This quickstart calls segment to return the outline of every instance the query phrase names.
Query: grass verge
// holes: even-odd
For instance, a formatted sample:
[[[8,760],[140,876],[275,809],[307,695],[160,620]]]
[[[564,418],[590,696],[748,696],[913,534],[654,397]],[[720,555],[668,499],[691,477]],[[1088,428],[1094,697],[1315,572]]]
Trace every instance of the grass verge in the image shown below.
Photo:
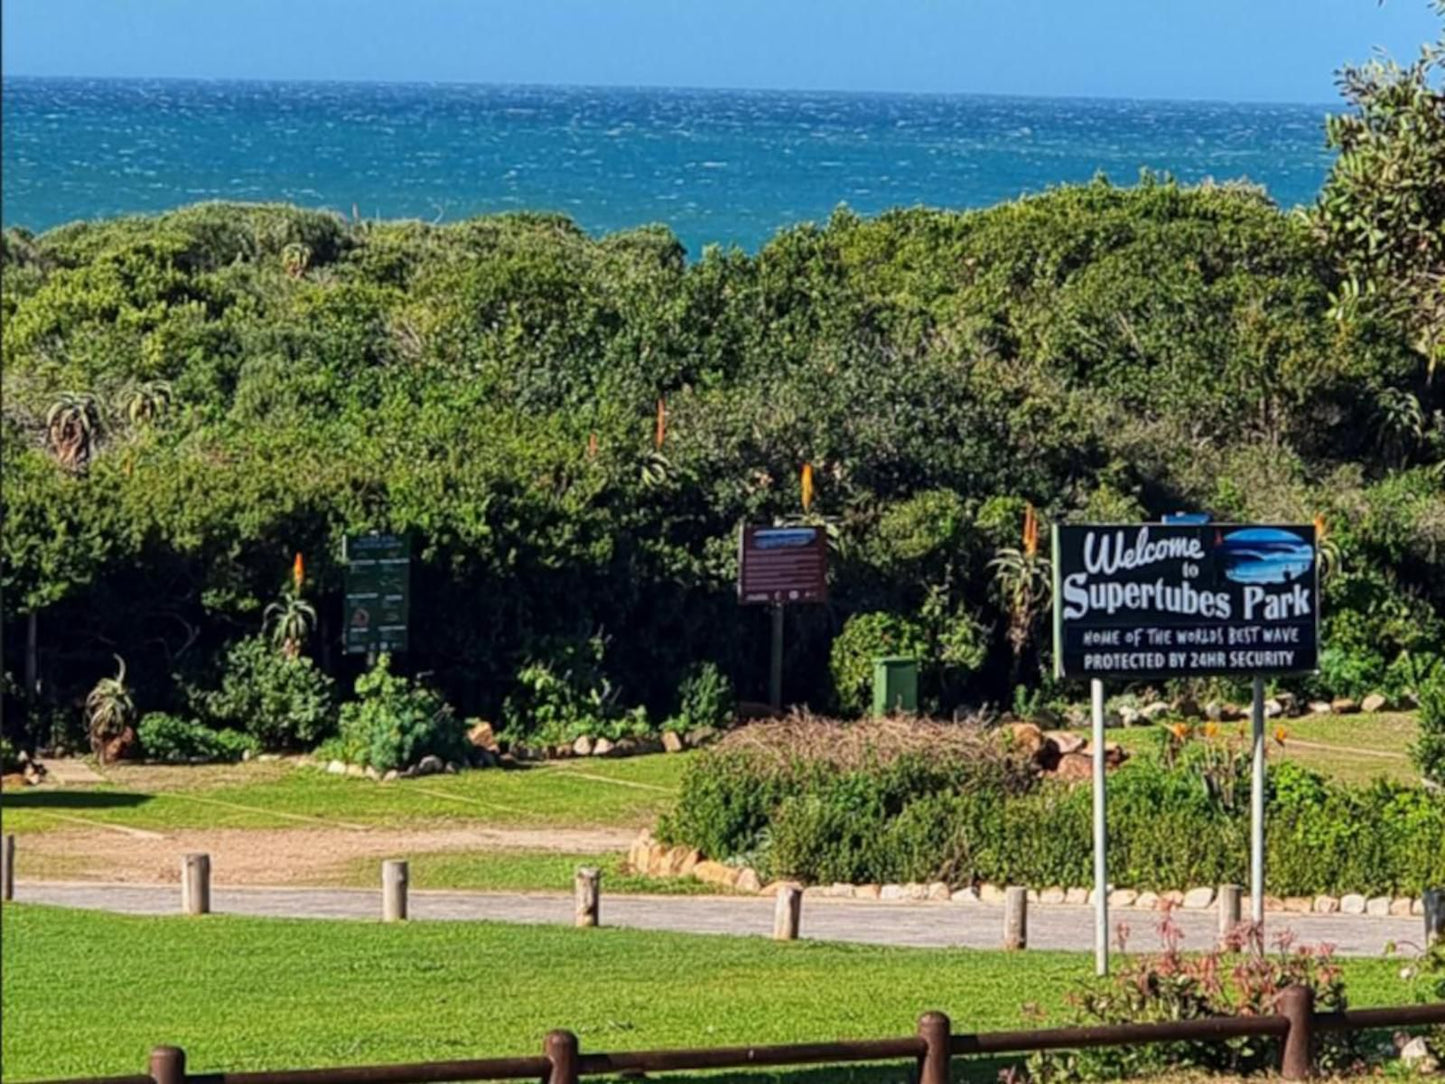
[[[1067,992],[1091,972],[1091,956],[1075,953],[932,950],[601,929],[444,922],[409,925],[240,918],[137,917],[8,904],[3,913],[3,1080],[141,1072],[151,1046],[168,1042],[186,1048],[191,1071],[250,1070],[518,1055],[540,1052],[546,1031],[563,1026],[578,1032],[584,1049],[603,1050],[766,1043],[911,1034],[919,1012],[936,1007],[950,1014],[958,1031],[998,1029],[1032,1023],[1028,1002],[1057,1020]],[[1352,1000],[1359,1005],[1391,1003],[1403,997],[1396,961],[1348,960],[1343,965]]]

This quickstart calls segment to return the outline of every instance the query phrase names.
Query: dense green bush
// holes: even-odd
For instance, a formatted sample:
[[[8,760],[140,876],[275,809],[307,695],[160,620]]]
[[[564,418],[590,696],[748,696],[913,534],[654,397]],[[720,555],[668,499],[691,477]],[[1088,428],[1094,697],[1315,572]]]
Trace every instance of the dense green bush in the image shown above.
[[[885,612],[858,613],[849,618],[831,647],[830,665],[834,686],[834,697],[840,710],[849,715],[859,715],[871,708],[874,659],[888,656],[909,656],[922,663],[928,654],[926,635],[921,626],[908,618]]]
[[[196,758],[212,761],[239,761],[245,754],[258,752],[261,746],[254,736],[235,730],[213,730],[195,721],[164,713],[153,712],[144,716],[136,729],[143,755],[150,759],[168,762],[184,763]]]
[[[309,747],[335,729],[334,682],[307,657],[289,658],[262,636],[250,636],[237,641],[224,655],[217,690],[190,690],[191,709],[213,730],[238,729],[254,737],[266,750],[291,750]]]
[[[993,769],[914,757],[844,770],[821,764],[749,756],[738,750],[710,750],[688,766],[676,810],[661,825],[668,838],[697,847],[712,858],[749,860],[768,878],[791,876],[811,882],[947,881],[1079,886],[1091,884],[1091,791],[1046,779],[1030,786]],[[1287,761],[1271,767],[1267,843],[1267,888],[1278,895],[1415,893],[1445,877],[1445,797],[1383,780],[1360,788],[1334,783]],[[1132,888],[1165,890],[1244,879],[1247,873],[1248,803],[1247,761],[1184,755],[1171,766],[1141,756],[1111,777],[1108,814],[1111,880]]]
[[[723,728],[732,721],[736,705],[732,682],[713,661],[703,661],[690,669],[679,686],[677,711],[663,723],[665,728],[678,731],[687,731],[702,727]]]
[[[1419,735],[1411,750],[1412,759],[1424,777],[1440,787],[1445,788],[1445,664],[1436,662],[1432,670],[1418,685],[1419,713]]]
[[[20,770],[19,752],[7,738],[0,737],[0,772],[10,773]]]
[[[516,689],[503,705],[503,735],[507,740],[544,747],[570,742],[582,736],[614,739],[645,734],[649,728],[645,708],[625,709],[620,702],[620,691],[604,673],[605,639],[600,634],[583,640],[568,638],[546,641],[540,648],[538,656],[528,661],[516,674]]]
[[[390,672],[390,656],[382,653],[373,669],[358,678],[355,685],[356,699],[342,705],[338,737],[317,750],[322,757],[334,755],[348,763],[369,767],[381,772],[410,768],[430,754],[446,761],[465,761],[468,750],[465,722],[458,718],[437,692]]]

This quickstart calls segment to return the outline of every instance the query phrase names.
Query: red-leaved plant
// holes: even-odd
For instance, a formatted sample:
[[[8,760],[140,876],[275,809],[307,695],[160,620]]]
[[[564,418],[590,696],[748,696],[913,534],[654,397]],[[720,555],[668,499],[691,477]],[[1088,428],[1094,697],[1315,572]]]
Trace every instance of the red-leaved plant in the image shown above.
[[[1293,932],[1285,931],[1273,938],[1273,952],[1265,952],[1261,928],[1242,923],[1217,946],[1199,954],[1183,952],[1184,936],[1170,909],[1165,910],[1156,927],[1163,951],[1155,955],[1127,956],[1129,927],[1121,922],[1115,932],[1122,959],[1112,976],[1092,980],[1070,998],[1072,1022],[1080,1026],[1189,1020],[1224,1015],[1270,1015],[1278,996],[1289,985],[1304,985],[1314,989],[1316,1011],[1335,1011],[1346,1007],[1345,988],[1332,945],[1298,945]],[[1279,1039],[1262,1036],[1225,1040],[1163,1043],[1115,1048],[1035,1054],[1027,1065],[1033,1079],[1052,1082],[1109,1080],[1189,1069],[1244,1075],[1270,1070],[1278,1066]],[[1354,1041],[1345,1033],[1322,1035],[1317,1050],[1320,1068],[1336,1073],[1359,1065]]]

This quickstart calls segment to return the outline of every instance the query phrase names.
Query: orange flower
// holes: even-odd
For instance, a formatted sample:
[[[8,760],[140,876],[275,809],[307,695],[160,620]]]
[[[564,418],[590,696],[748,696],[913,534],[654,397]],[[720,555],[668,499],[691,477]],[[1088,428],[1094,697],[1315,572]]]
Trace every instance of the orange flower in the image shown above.
[[[302,587],[304,580],[304,563],[302,554],[298,551],[295,555],[292,572],[294,588],[299,593]]]
[[[1328,535],[1328,527],[1323,513],[1317,513],[1313,519],[1313,523],[1315,531],[1316,544],[1323,541]]]
[[[1212,739],[1218,736],[1219,730],[1217,723],[1211,721],[1205,724],[1204,729],[1204,733],[1206,737]]]
[[[1287,729],[1283,726],[1277,726],[1274,731],[1274,739],[1277,744],[1284,747],[1288,734]]]
[[[657,404],[655,436],[655,445],[658,450],[662,448],[666,435],[666,410],[665,399],[660,397]]]
[[[1169,725],[1167,728],[1176,740],[1182,741],[1190,734],[1190,727],[1186,724],[1181,722]]]
[[[1038,548],[1039,532],[1037,517],[1032,503],[1026,503],[1022,542],[1025,554],[1029,557],[1035,556]]]
[[[596,457],[598,449],[598,440],[596,432],[592,432],[589,436],[588,440],[587,453],[589,459]]]
[[[804,511],[809,509],[813,496],[813,470],[810,463],[805,463],[801,469],[801,498]]]

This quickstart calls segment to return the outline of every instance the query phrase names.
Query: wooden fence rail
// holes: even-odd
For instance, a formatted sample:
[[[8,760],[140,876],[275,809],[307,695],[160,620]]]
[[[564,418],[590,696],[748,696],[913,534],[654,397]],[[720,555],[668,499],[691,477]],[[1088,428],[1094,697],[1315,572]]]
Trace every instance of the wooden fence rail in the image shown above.
[[[917,1035],[898,1038],[783,1045],[582,1054],[575,1033],[558,1030],[548,1034],[542,1056],[306,1070],[223,1073],[187,1073],[184,1050],[166,1045],[152,1050],[147,1074],[47,1082],[51,1084],[437,1084],[462,1081],[541,1080],[549,1084],[574,1084],[583,1076],[917,1060],[919,1084],[948,1084],[952,1057],[1181,1041],[1215,1041],[1248,1036],[1268,1036],[1282,1039],[1279,1073],[1284,1080],[1304,1080],[1312,1074],[1314,1038],[1318,1032],[1445,1025],[1445,1002],[1329,1013],[1314,1013],[1312,990],[1293,986],[1280,994],[1275,1015],[1219,1017],[1182,1021],[952,1035],[949,1017],[933,1011],[920,1017]]]

